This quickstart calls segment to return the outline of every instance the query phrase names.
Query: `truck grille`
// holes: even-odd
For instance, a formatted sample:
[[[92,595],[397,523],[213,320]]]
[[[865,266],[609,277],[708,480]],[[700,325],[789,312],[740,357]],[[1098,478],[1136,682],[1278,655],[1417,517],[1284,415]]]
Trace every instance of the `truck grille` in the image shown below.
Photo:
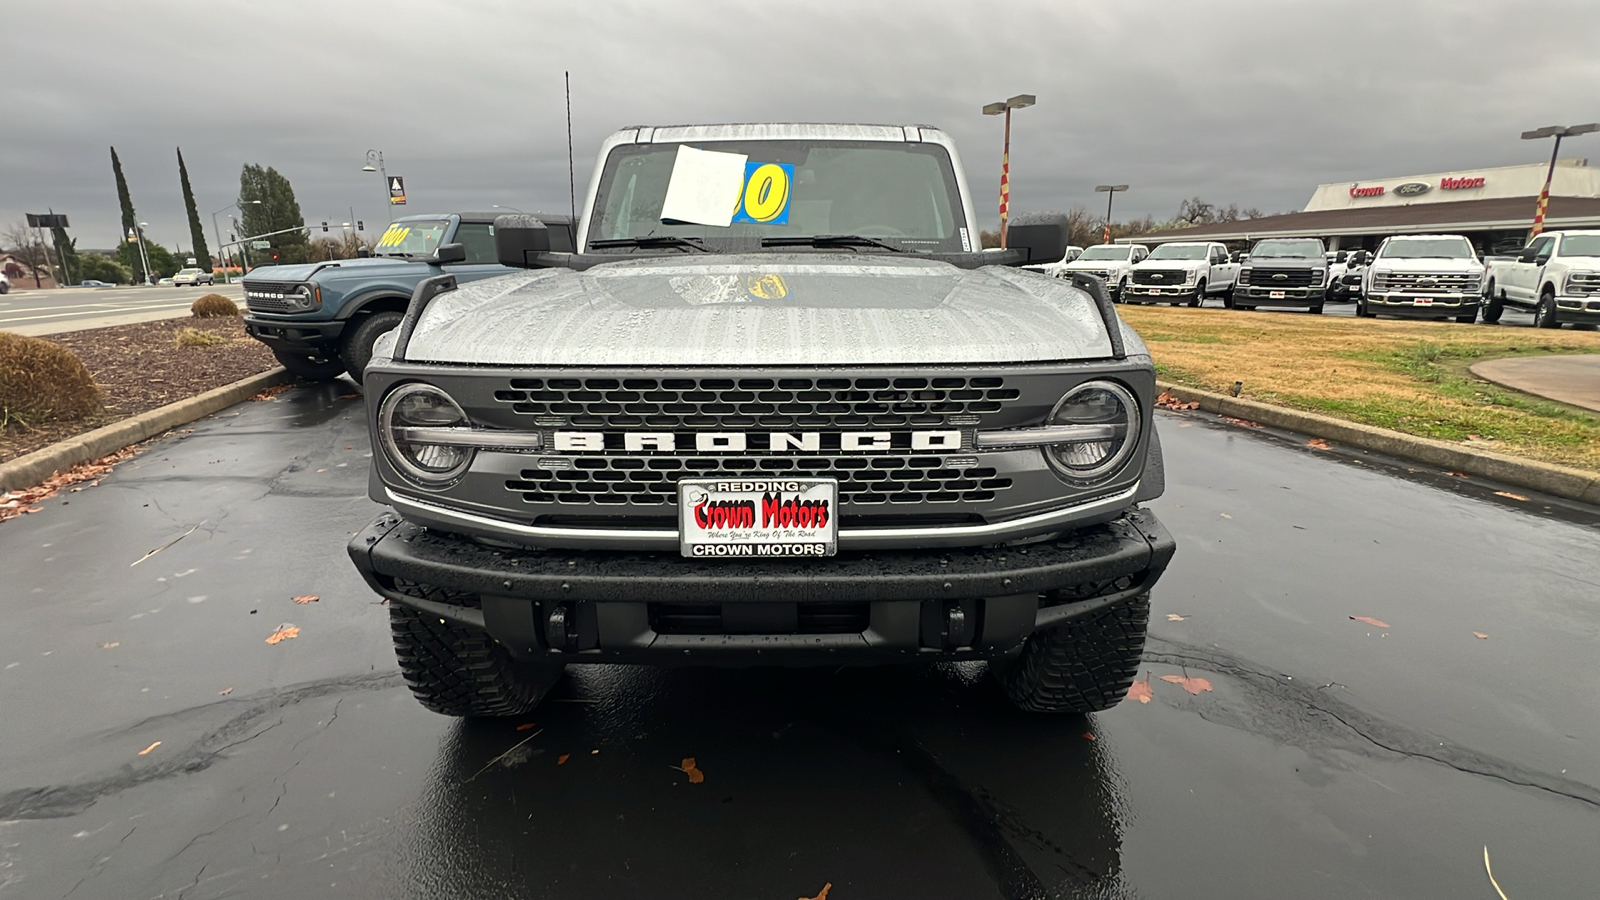
[[[1289,287],[1309,287],[1315,284],[1312,270],[1295,268],[1291,269],[1279,269],[1253,268],[1250,272],[1241,274],[1240,283],[1260,287],[1272,288]]]
[[[1480,291],[1479,278],[1476,274],[1464,273],[1413,273],[1407,272],[1373,276],[1373,290],[1398,290],[1413,293],[1459,293],[1476,294]]]
[[[939,456],[897,453],[849,456],[783,457],[746,454],[730,457],[645,455],[571,459],[571,468],[522,469],[519,479],[505,481],[506,490],[520,494],[526,503],[621,505],[677,505],[677,482],[683,478],[774,476],[838,478],[841,503],[863,505],[980,502],[994,500],[999,492],[1012,487],[1012,479],[997,476],[996,469],[985,467],[952,468]]]
[[[1131,278],[1134,284],[1149,284],[1161,286],[1181,286],[1185,279],[1185,272],[1181,270],[1154,270],[1143,269],[1133,271]]]
[[[1593,295],[1600,294],[1600,273],[1592,272],[1580,272],[1569,275],[1568,284],[1568,292],[1574,294]]]
[[[271,295],[290,294],[299,287],[299,283],[256,281],[245,281],[244,292],[247,307],[253,311],[282,313],[292,309],[287,301]]]
[[[517,413],[572,427],[735,429],[764,428],[840,429],[861,427],[934,426],[950,424],[949,417],[999,412],[1003,404],[1018,398],[1019,391],[1005,387],[1002,377],[867,378],[826,379],[691,379],[511,379],[508,390],[495,391],[495,399]]]

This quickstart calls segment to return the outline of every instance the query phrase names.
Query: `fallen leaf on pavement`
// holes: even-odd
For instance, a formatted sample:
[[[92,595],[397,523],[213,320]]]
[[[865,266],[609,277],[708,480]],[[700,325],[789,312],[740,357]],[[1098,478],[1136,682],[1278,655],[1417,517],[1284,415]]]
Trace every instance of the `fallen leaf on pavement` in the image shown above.
[[[269,644],[277,644],[285,640],[296,638],[300,631],[298,627],[290,625],[282,626],[264,641]]]
[[[266,389],[250,397],[251,401],[258,402],[272,400],[292,386],[290,383],[284,383]]]
[[[1083,735],[1084,738],[1090,741],[1094,741],[1097,739],[1092,733],[1086,732]]]
[[[140,751],[136,754],[142,756],[148,754],[161,745],[162,741],[156,741],[144,749]]]
[[[301,596],[296,596],[292,598],[294,603],[303,605],[319,601],[319,596],[315,595],[305,595]]]
[[[1167,614],[1167,620],[1173,622],[1182,621],[1186,620],[1188,616],[1173,613],[1171,614]]]
[[[680,766],[671,767],[683,772],[688,776],[689,782],[693,784],[702,783],[704,780],[704,773],[696,766],[696,758],[683,758],[681,762]]]
[[[1392,626],[1375,618],[1364,616],[1349,616],[1350,619],[1368,624],[1381,629],[1388,629]]]
[[[219,696],[224,696],[228,695],[232,693],[233,689],[232,687],[228,687],[218,692]]]
[[[1202,692],[1208,692],[1213,690],[1212,686],[1207,679],[1176,675],[1160,676],[1163,681],[1180,685],[1190,694],[1197,695]]]
[[[1463,478],[1468,478],[1469,476],[1465,473],[1451,470],[1444,473],[1449,476]]]
[[[1474,631],[1473,634],[1476,638],[1481,639],[1488,639],[1489,635],[1486,633],[1478,632]]]
[[[1255,428],[1259,428],[1263,427],[1261,423],[1227,416],[1223,416],[1224,421],[1243,427]]]
[[[1314,438],[1307,441],[1307,446],[1316,449],[1325,450],[1330,449],[1330,445],[1326,440],[1318,438]]]
[[[525,731],[534,728],[536,723],[524,723],[516,727],[516,731]]]
[[[825,884],[821,891],[813,897],[804,897],[798,899],[800,900],[826,900],[831,889],[831,882]]]
[[[1530,499],[1526,496],[1510,492],[1496,491],[1494,495],[1520,501],[1527,501]]]
[[[1148,677],[1143,681],[1135,680],[1130,687],[1127,696],[1130,699],[1135,699],[1142,703],[1148,704],[1151,700],[1153,694]]]
[[[74,466],[67,470],[53,475],[37,486],[14,492],[0,492],[0,522],[42,509],[38,504],[53,497],[63,488],[70,488],[74,491],[82,490],[71,486],[89,481],[91,487],[99,483],[99,479],[110,473],[114,465],[134,456],[141,448],[131,447],[117,453],[102,457]]]
[[[557,764],[562,765],[570,758],[570,754],[562,754],[558,757]]]
[[[1174,410],[1191,410],[1199,408],[1199,403],[1195,401],[1186,402],[1178,399],[1169,392],[1163,391],[1156,400],[1156,405],[1163,408]]]
[[[101,649],[112,649],[120,646],[120,642],[107,642],[100,645]]]

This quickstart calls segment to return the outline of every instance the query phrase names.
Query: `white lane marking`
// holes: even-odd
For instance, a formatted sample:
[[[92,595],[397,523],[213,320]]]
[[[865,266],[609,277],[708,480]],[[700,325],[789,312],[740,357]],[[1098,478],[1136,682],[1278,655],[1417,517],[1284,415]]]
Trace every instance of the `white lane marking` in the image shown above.
[[[119,314],[123,315],[134,314],[150,311],[162,311],[181,310],[189,308],[189,304],[179,304],[170,306],[146,306],[135,309],[119,310],[112,312],[80,313],[19,317],[12,317],[0,316],[0,324],[5,324],[29,321],[54,319],[68,321],[76,319],[89,319]]]

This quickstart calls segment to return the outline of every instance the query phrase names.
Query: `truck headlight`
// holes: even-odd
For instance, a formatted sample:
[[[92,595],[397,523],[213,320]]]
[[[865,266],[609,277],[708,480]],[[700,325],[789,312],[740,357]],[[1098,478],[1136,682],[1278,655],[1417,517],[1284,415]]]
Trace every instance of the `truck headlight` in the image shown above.
[[[320,288],[314,285],[306,284],[301,284],[283,294],[283,300],[289,311],[308,311],[320,307]]]
[[[433,429],[466,428],[470,423],[464,411],[443,391],[431,385],[413,382],[394,389],[379,407],[378,435],[390,460],[405,476],[424,487],[441,488],[456,480],[470,465],[475,452],[471,447],[442,443],[426,436]]]
[[[1248,266],[1240,267],[1238,278],[1238,283],[1243,285],[1250,283],[1250,277],[1252,268]]]
[[[1312,274],[1314,284],[1319,285],[1326,285],[1327,269],[1313,269]]]
[[[1131,391],[1117,383],[1109,381],[1090,381],[1072,389],[1059,401],[1047,420],[1047,427],[1074,426],[1102,426],[1093,438],[1050,444],[1045,447],[1046,457],[1059,474],[1074,482],[1093,482],[1115,472],[1129,457],[1138,443],[1140,424],[1139,404]]]

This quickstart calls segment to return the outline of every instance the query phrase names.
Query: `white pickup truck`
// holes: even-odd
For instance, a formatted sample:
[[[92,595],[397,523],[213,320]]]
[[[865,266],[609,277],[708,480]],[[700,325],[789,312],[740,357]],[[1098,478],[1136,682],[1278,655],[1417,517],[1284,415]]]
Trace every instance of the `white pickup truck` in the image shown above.
[[[1176,242],[1160,245],[1143,261],[1132,266],[1128,283],[1120,298],[1125,302],[1187,304],[1192,307],[1200,307],[1207,296],[1217,296],[1228,302],[1232,296],[1240,268],[1238,263],[1230,261],[1229,252],[1224,244],[1217,242]]]
[[[1082,247],[1069,245],[1061,259],[1053,262],[1022,266],[1023,269],[1037,272],[1054,277],[1064,277],[1062,273],[1065,266],[1076,260],[1084,251]]]
[[[1386,238],[1379,246],[1363,276],[1361,295],[1357,302],[1357,316],[1374,317],[1380,314],[1403,317],[1454,318],[1458,323],[1469,324],[1475,321],[1483,288],[1484,267],[1468,239],[1460,235],[1405,235]]]
[[[1070,273],[1079,272],[1094,275],[1103,280],[1113,300],[1120,300],[1134,265],[1144,260],[1149,254],[1148,248],[1141,244],[1103,244],[1089,247],[1075,260],[1061,267],[1057,277],[1070,277]]]
[[[1600,323],[1600,231],[1547,232],[1536,238],[1514,256],[1488,259],[1483,317],[1485,323],[1497,323],[1505,306],[1533,310],[1535,327],[1558,328],[1562,323],[1587,324]]]

